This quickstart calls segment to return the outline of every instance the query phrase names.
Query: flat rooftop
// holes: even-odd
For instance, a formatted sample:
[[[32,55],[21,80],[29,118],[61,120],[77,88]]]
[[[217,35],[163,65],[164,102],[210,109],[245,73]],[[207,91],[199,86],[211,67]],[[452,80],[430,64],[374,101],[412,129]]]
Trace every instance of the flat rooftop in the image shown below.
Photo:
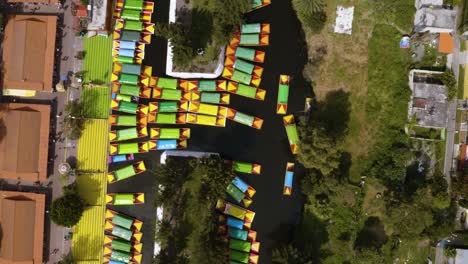
[[[7,109],[3,114],[3,119],[6,129],[6,134],[0,142],[0,178],[15,179],[19,178],[24,180],[33,181],[45,181],[47,178],[47,165],[49,136],[50,116],[50,105],[28,104],[21,104],[11,103],[2,105]]]
[[[3,74],[3,89],[14,89],[44,91],[52,91],[54,61],[57,20],[57,16],[23,15],[9,15],[7,19],[5,30],[3,54],[3,59],[5,70]]]
[[[0,191],[0,223],[2,234],[1,238],[0,259],[0,264],[29,264],[42,263],[43,259],[44,218],[45,210],[45,194],[5,191]]]
[[[410,115],[415,117],[417,125],[427,127],[431,127],[442,128],[446,127],[447,121],[447,111],[448,107],[447,98],[447,91],[444,85],[430,83],[416,82],[413,85],[413,91]]]
[[[425,7],[436,6],[442,6],[444,1],[442,0],[416,0],[415,3],[415,7],[418,9]]]
[[[451,10],[439,8],[422,8],[417,11],[415,15],[414,22],[415,31],[420,32],[424,32],[427,28],[448,30],[452,31],[455,30],[456,22],[456,16],[457,10]]]
[[[9,3],[39,3],[52,4],[56,4],[60,2],[57,0],[8,0]]]

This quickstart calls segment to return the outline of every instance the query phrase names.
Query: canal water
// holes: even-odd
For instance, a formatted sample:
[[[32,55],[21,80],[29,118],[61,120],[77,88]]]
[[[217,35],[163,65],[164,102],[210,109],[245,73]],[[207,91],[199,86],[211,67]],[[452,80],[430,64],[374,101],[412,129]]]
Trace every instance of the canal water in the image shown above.
[[[307,51],[302,30],[289,1],[285,0],[275,0],[272,5],[252,12],[245,16],[248,23],[271,23],[270,46],[258,48],[266,52],[265,64],[258,64],[265,68],[260,87],[268,91],[264,102],[231,94],[231,107],[235,109],[264,119],[263,129],[257,130],[228,120],[225,128],[198,126],[192,126],[192,137],[189,141],[189,150],[219,152],[223,158],[258,163],[262,165],[262,175],[239,175],[255,188],[257,192],[249,209],[256,212],[253,228],[258,232],[258,239],[261,243],[260,264],[271,263],[271,251],[277,244],[291,240],[292,229],[300,220],[302,208],[302,197],[299,190],[298,181],[303,171],[297,162],[292,196],[284,196],[282,192],[286,162],[294,160],[287,139],[281,116],[276,114],[276,105],[279,74],[287,74],[292,76],[288,113],[299,115],[303,113],[306,96],[310,96],[311,92],[302,77],[302,71],[307,59]],[[153,208],[153,191],[154,179],[150,174],[146,173],[109,186],[109,192],[145,192],[146,205],[117,208],[118,210],[137,217],[146,223],[143,229],[144,263],[150,263],[153,249],[152,224],[155,218],[155,212]],[[153,66],[153,76],[165,76],[166,41],[155,36],[151,45],[147,46],[144,64]],[[153,22],[168,21],[168,0],[158,0],[156,4]],[[159,160],[159,153],[152,152],[148,154],[137,155],[137,159],[145,160],[149,164]]]

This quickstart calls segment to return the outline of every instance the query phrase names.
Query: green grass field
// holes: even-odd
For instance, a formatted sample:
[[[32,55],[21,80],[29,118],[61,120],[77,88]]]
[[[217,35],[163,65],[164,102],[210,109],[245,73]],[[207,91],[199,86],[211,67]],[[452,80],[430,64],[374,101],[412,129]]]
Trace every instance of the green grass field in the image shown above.
[[[95,36],[97,37],[85,38],[84,43],[84,47],[86,54],[84,60],[83,70],[84,74],[84,83],[93,82],[97,84],[101,84],[108,83],[110,79],[112,63],[112,38],[109,38],[101,36]]]
[[[109,114],[110,92],[110,88],[106,86],[97,86],[89,87],[88,85],[84,85],[81,95],[81,99],[84,105],[85,113],[88,118],[106,119]]]

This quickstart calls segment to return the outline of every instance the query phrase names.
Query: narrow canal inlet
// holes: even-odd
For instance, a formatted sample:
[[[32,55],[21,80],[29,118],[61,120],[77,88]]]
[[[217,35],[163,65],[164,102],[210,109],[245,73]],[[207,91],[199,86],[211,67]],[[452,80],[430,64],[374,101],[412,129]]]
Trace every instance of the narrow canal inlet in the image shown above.
[[[188,150],[218,152],[225,158],[258,163],[262,165],[262,175],[240,175],[244,180],[255,188],[257,192],[249,209],[256,212],[253,228],[258,232],[258,239],[261,243],[260,264],[271,263],[271,250],[277,243],[289,241],[291,234],[291,228],[300,221],[302,204],[298,181],[303,172],[297,164],[292,196],[284,196],[282,192],[286,162],[294,160],[287,139],[281,116],[276,114],[276,105],[279,74],[287,74],[292,76],[289,100],[288,113],[301,115],[304,108],[305,97],[311,93],[302,77],[302,71],[307,59],[307,49],[301,27],[289,0],[276,0],[269,6],[247,14],[245,19],[249,23],[271,23],[270,46],[257,48],[266,52],[265,63],[259,65],[265,68],[260,87],[268,91],[264,102],[231,94],[231,107],[235,109],[264,119],[263,129],[257,130],[228,120],[226,128],[220,128],[203,126],[183,125],[192,129]],[[118,207],[117,210],[135,217],[145,222],[143,229],[143,264],[151,263],[154,241],[152,229],[156,214],[153,205],[153,196],[154,176],[147,173],[108,186],[108,192],[145,192],[145,205]],[[144,65],[153,66],[153,76],[165,76],[166,43],[162,38],[154,37],[152,43],[146,47]],[[152,23],[168,21],[169,0],[160,0],[155,3],[155,11]],[[153,151],[145,154],[136,155],[136,160],[144,160],[147,165],[159,160],[160,152]],[[123,165],[110,166],[109,171]],[[157,127],[153,124],[149,127]]]

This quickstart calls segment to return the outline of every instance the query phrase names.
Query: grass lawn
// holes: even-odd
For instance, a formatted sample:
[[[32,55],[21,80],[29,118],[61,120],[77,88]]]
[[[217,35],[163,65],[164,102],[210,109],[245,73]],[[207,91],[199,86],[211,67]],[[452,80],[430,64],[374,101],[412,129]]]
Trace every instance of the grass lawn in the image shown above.
[[[459,65],[459,73],[458,88],[457,95],[458,99],[462,99],[464,98],[465,90],[464,92],[465,87],[464,83],[465,75],[465,71],[463,66],[461,65]]]
[[[84,60],[83,68],[84,76],[84,83],[94,82],[97,84],[104,84],[109,82],[111,73],[112,61],[111,51],[112,49],[112,37],[96,36],[89,38],[85,38],[84,43],[84,49],[86,53]]]
[[[366,1],[349,1],[332,0],[326,1],[327,5],[326,11],[328,19],[321,33],[308,36],[307,40],[309,47],[309,57],[318,57],[320,49],[326,49],[326,53],[321,59],[319,71],[312,67],[308,67],[304,69],[305,76],[313,80],[316,84],[313,89],[316,96],[319,101],[325,99],[328,93],[335,91],[342,90],[349,93],[349,99],[351,106],[351,111],[349,114],[349,132],[346,142],[346,151],[351,153],[352,159],[350,173],[351,178],[359,179],[359,159],[367,154],[368,149],[373,140],[374,129],[366,120],[365,108],[367,103],[368,57],[367,51],[368,47],[368,38],[372,31],[373,21],[372,14]],[[335,22],[336,10],[336,4],[355,5],[355,10],[353,28],[353,32],[351,36],[337,34],[333,33],[332,29]]]
[[[89,87],[88,85],[84,85],[81,95],[81,99],[84,105],[86,113],[85,113],[88,118],[106,119],[109,114],[110,92],[109,87],[105,86],[97,86]]]
[[[411,136],[413,136],[418,138],[431,139],[436,140],[440,140],[441,138],[441,134],[442,130],[440,129],[429,128],[416,126],[412,128],[412,130],[415,134]]]

